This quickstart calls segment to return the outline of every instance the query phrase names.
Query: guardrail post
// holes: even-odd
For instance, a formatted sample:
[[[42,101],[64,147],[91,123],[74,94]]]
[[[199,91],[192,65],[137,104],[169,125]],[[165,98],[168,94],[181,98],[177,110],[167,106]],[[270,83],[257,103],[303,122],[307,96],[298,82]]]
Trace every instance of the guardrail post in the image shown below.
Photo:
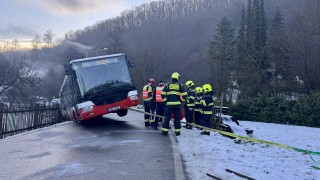
[[[36,128],[39,124],[39,111],[40,105],[38,104],[35,105],[34,116],[34,121],[33,128]]]
[[[3,122],[2,124],[3,120],[3,116],[4,108],[4,104],[2,103],[0,103],[0,134],[2,139],[3,131],[3,124],[2,126]]]

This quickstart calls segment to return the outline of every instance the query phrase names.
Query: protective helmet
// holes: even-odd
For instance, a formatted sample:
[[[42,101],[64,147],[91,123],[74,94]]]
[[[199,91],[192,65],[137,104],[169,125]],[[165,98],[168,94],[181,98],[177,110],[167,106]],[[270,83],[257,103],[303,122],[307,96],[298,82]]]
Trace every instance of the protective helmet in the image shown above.
[[[180,75],[176,72],[172,74],[171,78],[174,79],[180,80],[178,79],[180,79]]]
[[[204,84],[203,87],[204,92],[211,92],[212,90],[212,88],[210,84]]]
[[[154,79],[153,78],[149,79],[149,80],[151,84],[155,84],[156,83]]]
[[[187,81],[185,85],[189,87],[195,86],[194,85],[193,81],[189,80],[190,81]]]
[[[196,87],[196,92],[198,93],[202,93],[203,91],[204,90],[200,87]]]

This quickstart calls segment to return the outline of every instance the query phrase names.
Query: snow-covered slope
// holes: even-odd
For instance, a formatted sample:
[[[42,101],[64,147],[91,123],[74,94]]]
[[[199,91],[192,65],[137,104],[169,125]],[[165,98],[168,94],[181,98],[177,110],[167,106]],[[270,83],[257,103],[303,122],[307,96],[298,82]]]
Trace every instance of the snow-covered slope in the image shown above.
[[[198,180],[199,179],[212,179],[205,174],[207,173],[225,179],[243,179],[235,175],[227,172],[224,169],[229,169],[238,172],[256,179],[274,180],[315,179],[320,179],[320,171],[309,167],[313,165],[320,166],[320,156],[312,156],[318,163],[316,163],[307,155],[297,152],[277,147],[243,141],[239,144],[234,143],[234,140],[223,136],[213,131],[210,136],[200,136],[200,130],[193,128],[192,130],[182,129],[181,136],[177,137],[179,149],[186,164],[186,170],[190,179]],[[306,127],[253,122],[240,121],[240,125],[254,130],[253,138],[276,142],[298,148],[319,152],[320,150],[320,128],[310,128]]]

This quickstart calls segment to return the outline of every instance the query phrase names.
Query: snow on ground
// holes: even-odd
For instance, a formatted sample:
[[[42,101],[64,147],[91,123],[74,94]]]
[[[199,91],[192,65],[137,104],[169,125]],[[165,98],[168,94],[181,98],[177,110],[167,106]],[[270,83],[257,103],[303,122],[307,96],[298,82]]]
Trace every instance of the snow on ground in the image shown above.
[[[225,169],[229,169],[256,179],[269,180],[287,180],[320,179],[320,170],[313,169],[309,166],[320,166],[320,156],[311,156],[318,162],[316,163],[307,155],[294,151],[285,149],[278,147],[261,144],[242,141],[240,144],[236,144],[234,140],[221,135],[215,132],[211,132],[211,136],[204,136],[200,135],[201,131],[195,128],[189,130],[183,128],[180,136],[177,136],[178,146],[186,165],[186,171],[189,178],[193,180],[208,179],[213,179],[205,174],[207,173],[225,179],[243,179],[233,174],[226,172]],[[298,126],[283,125],[268,123],[251,122],[245,121],[240,121],[241,126],[254,130],[253,134],[253,138],[266,140],[288,145],[294,147],[313,151],[320,152],[320,128],[313,128]]]

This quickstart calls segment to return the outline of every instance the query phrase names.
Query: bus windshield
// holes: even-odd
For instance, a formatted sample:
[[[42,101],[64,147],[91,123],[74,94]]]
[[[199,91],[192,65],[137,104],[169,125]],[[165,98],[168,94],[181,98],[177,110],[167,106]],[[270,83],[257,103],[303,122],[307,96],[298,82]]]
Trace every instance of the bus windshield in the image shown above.
[[[113,92],[118,88],[132,87],[132,82],[130,74],[124,57],[114,57],[116,58],[100,59],[87,61],[77,62],[73,63],[73,69],[75,70],[78,84],[79,84],[79,88],[82,96],[102,92],[108,93],[108,91]]]

